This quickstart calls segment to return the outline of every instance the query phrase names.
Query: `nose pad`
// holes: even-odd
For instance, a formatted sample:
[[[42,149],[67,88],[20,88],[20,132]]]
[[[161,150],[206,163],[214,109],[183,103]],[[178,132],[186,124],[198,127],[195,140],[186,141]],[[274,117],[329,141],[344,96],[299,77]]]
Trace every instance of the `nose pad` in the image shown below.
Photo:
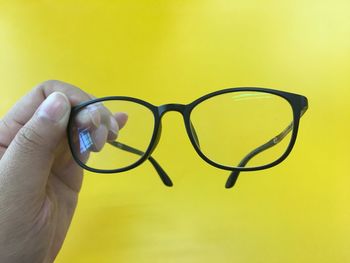
[[[167,186],[173,186],[172,180],[170,178],[167,174],[158,163],[151,155],[158,144],[161,136],[162,126],[161,121],[160,123],[157,135],[156,140],[148,158],[148,159],[152,164],[156,170],[160,177],[163,183]]]

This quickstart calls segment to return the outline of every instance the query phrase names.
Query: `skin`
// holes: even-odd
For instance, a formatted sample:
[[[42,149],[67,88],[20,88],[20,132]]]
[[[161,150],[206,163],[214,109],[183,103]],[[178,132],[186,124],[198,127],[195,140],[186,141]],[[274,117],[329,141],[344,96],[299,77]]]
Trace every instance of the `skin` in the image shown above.
[[[75,210],[83,178],[83,171],[74,161],[68,146],[66,131],[71,107],[85,101],[92,99],[93,97],[76,87],[67,83],[50,80],[40,84],[17,102],[14,106],[0,121],[0,256],[1,262],[53,262],[57,255],[65,238]],[[96,129],[104,130],[95,134],[102,134],[102,138],[94,138],[99,144],[93,151],[100,150],[106,141],[116,139],[119,130],[125,123],[126,119],[124,115],[113,114],[102,108],[89,119]]]

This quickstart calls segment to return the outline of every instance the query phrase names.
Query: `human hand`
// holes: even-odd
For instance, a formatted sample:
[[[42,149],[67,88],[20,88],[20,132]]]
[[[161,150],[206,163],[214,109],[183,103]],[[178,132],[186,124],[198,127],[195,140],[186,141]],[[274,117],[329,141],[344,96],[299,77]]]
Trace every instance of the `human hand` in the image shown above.
[[[0,256],[1,262],[53,262],[61,247],[73,216],[82,182],[83,176],[83,170],[74,162],[67,143],[66,130],[71,107],[92,97],[81,90],[69,84],[58,81],[46,81],[35,88],[18,102],[0,121]],[[114,135],[118,132],[118,118],[116,124],[106,125]]]

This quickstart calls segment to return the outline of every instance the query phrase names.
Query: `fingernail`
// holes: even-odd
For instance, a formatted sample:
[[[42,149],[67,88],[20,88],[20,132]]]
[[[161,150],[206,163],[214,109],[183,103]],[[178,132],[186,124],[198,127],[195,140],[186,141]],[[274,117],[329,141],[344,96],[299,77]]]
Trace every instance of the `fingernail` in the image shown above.
[[[55,93],[50,94],[46,99],[41,105],[39,108],[38,112],[38,116],[46,118],[51,120],[55,122],[59,122],[65,115],[69,109],[68,101],[67,100],[63,94],[58,92],[53,92]]]
[[[95,127],[99,127],[101,122],[101,119],[100,114],[98,110],[98,107],[95,105],[88,105],[87,107],[90,118]]]
[[[94,144],[93,151],[101,151],[105,144],[107,140],[108,133],[107,129],[104,125],[100,125],[93,133],[92,136]]]
[[[119,129],[122,129],[125,125],[128,119],[128,114],[124,112],[119,112],[115,115],[118,125]]]
[[[111,132],[112,132],[116,135],[118,135],[119,129],[118,125],[115,119],[113,118],[115,117],[110,117],[110,128]]]

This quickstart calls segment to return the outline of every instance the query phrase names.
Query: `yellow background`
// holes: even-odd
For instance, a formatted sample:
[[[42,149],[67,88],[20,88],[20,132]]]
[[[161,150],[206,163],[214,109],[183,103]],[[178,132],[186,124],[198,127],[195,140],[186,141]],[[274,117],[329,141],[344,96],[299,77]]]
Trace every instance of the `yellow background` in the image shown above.
[[[86,174],[79,204],[65,243],[56,262],[270,262],[350,262],[350,175],[349,171],[350,97],[350,2],[346,0],[325,0],[261,1],[257,0],[117,1],[0,1],[0,112],[2,116],[23,95],[39,82],[49,79],[58,79],[75,84],[95,96],[124,95],[139,97],[157,105],[174,102],[187,103],[204,94],[222,88],[238,86],[262,86],[299,93],[309,97],[310,108],[302,119],[296,146],[287,160],[277,167],[263,171],[246,173],[240,177],[236,187],[230,190],[223,188],[228,173],[207,165],[194,152],[186,135],[180,115],[171,112],[164,117],[162,138],[154,155],[174,181],[174,188],[165,188],[148,162],[129,172],[112,175]]]

